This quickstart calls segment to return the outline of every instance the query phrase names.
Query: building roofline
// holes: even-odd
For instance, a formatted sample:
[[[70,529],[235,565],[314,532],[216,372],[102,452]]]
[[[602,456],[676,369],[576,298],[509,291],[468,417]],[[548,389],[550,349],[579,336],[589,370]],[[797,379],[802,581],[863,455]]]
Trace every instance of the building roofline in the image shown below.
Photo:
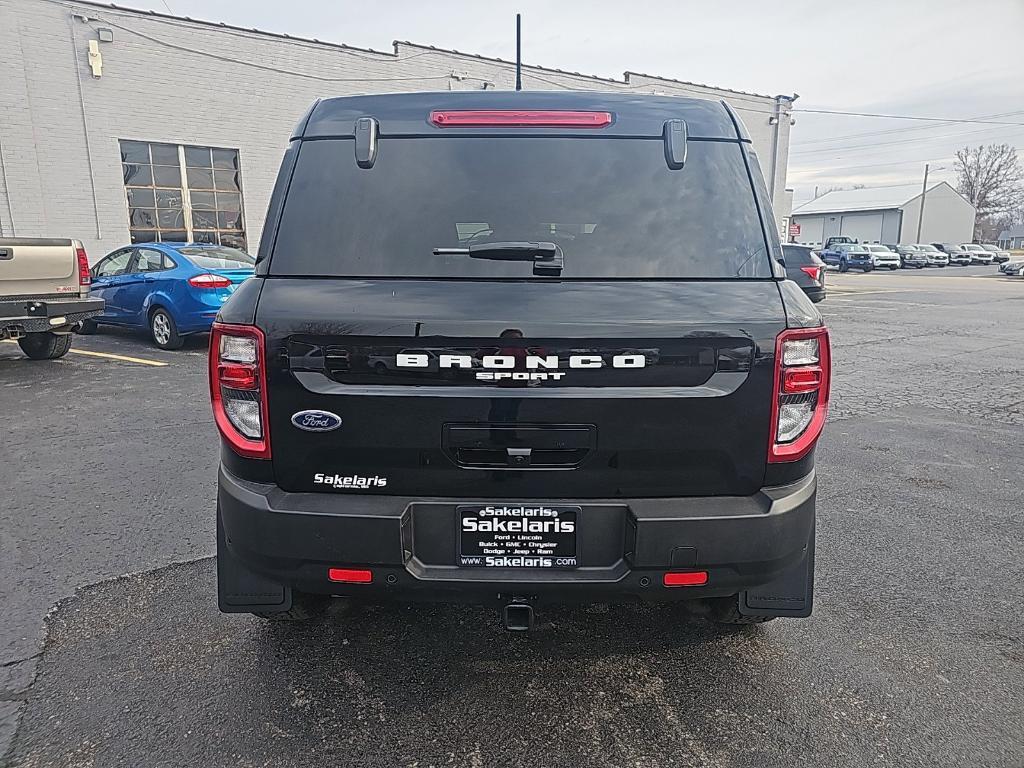
[[[790,217],[827,215],[841,213],[854,213],[864,211],[879,211],[898,210],[902,209],[903,204],[895,205],[864,206],[853,208],[824,209],[804,212],[799,210],[799,208],[795,209],[791,212]]]
[[[394,57],[397,53],[339,43],[269,31],[253,27],[244,27],[223,22],[216,22],[152,10],[141,9],[110,3],[104,3],[93,0],[45,0],[51,3],[68,7],[81,6],[112,10],[142,17],[189,23],[221,30],[229,30],[276,38],[293,42],[311,43],[331,48],[375,54],[386,57]]]
[[[775,98],[769,95],[716,86],[637,72],[629,70],[625,71],[621,80],[591,74],[565,70],[539,65],[524,63],[522,67],[554,74],[574,76],[617,85],[629,85],[631,76],[647,78],[673,84],[689,86],[771,100]],[[393,44],[397,54],[397,46],[402,45],[427,50],[431,50],[514,66],[515,62],[497,57],[493,57],[430,45],[420,44],[406,40],[395,40]]]
[[[400,45],[472,58],[479,60],[514,66],[514,61],[430,45],[418,44],[410,41],[393,40],[393,50],[389,52],[369,48],[269,31],[253,27],[244,27],[222,22],[216,22],[152,10],[139,9],[112,3],[104,3],[93,0],[45,0],[66,7],[79,6],[113,10],[142,17],[190,23],[217,29],[223,29],[259,35],[294,42],[309,43],[341,50],[374,54],[385,57],[398,58]],[[630,85],[630,76],[647,78],[663,82],[770,100],[774,97],[763,94],[630,71],[624,71],[622,80],[538,65],[523,63],[524,69],[541,71],[559,75],[579,77],[620,86]]]
[[[791,212],[791,216],[809,216],[840,213],[847,213],[864,211],[900,210],[923,195],[919,190],[916,194],[897,204],[888,204],[852,206],[847,206],[832,208],[825,208],[809,211],[801,211],[802,208],[816,202],[816,200],[810,200],[797,207]],[[968,199],[960,193],[946,180],[935,181],[932,186],[928,187],[927,192],[930,193],[942,186],[947,187],[968,204],[973,206]],[[911,186],[909,185],[895,185],[899,186]],[[835,190],[840,192],[848,190]]]

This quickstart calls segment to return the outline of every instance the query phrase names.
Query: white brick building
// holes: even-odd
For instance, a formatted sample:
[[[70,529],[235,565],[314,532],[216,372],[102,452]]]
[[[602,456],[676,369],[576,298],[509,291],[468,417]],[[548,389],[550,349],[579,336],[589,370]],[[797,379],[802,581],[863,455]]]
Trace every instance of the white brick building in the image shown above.
[[[514,65],[506,61],[396,41],[393,52],[381,52],[106,5],[64,0],[0,0],[0,172],[0,236],[71,236],[83,240],[93,261],[133,237],[146,240],[159,231],[169,239],[184,236],[243,243],[255,253],[270,192],[290,130],[312,101],[318,97],[390,91],[420,91],[493,88],[510,89],[514,84]],[[562,89],[649,93],[725,99],[736,109],[750,132],[780,220],[789,214],[785,189],[790,127],[790,98],[758,95],[627,72],[622,81],[532,66],[523,68],[524,89]]]

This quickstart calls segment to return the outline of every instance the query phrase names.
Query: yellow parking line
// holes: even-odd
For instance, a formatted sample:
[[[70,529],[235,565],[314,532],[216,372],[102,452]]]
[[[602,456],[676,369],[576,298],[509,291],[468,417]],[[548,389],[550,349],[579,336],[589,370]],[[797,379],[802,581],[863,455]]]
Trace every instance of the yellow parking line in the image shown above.
[[[102,358],[146,365],[157,367],[167,367],[169,364],[165,362],[116,354],[76,349],[72,348],[68,352],[75,354]],[[17,342],[13,340],[3,340],[7,343],[15,344]]]
[[[71,349],[70,352],[76,354],[103,358],[160,367],[167,367],[169,364],[165,362],[115,354],[91,351],[87,350]]]

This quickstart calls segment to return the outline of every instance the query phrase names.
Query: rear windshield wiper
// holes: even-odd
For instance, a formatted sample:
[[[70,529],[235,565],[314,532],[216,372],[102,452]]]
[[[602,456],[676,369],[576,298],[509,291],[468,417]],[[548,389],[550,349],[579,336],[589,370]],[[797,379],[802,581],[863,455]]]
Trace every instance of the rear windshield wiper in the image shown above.
[[[533,263],[533,274],[540,276],[559,276],[563,268],[563,252],[557,244],[549,242],[516,242],[508,241],[473,244],[465,248],[433,248],[433,255],[467,255],[472,258],[507,261],[524,261]]]

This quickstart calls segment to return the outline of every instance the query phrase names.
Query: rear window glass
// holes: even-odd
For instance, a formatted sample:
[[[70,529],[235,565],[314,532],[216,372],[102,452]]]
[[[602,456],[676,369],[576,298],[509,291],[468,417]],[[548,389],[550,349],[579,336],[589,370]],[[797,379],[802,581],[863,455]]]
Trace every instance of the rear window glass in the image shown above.
[[[177,249],[179,253],[185,255],[195,266],[205,269],[231,269],[252,268],[255,263],[255,258],[246,253],[233,248],[221,247],[186,248]]]
[[[531,277],[531,263],[433,254],[433,248],[460,248],[494,242],[553,242],[564,254],[562,277],[772,277],[772,270],[741,147],[738,143],[690,141],[685,168],[675,171],[668,169],[661,140],[532,138],[450,137],[382,140],[374,167],[358,169],[351,140],[304,141],[287,195],[269,269],[274,275],[453,277]]]
[[[818,261],[813,254],[812,249],[808,248],[784,244],[782,247],[787,266],[805,266],[816,265]]]

